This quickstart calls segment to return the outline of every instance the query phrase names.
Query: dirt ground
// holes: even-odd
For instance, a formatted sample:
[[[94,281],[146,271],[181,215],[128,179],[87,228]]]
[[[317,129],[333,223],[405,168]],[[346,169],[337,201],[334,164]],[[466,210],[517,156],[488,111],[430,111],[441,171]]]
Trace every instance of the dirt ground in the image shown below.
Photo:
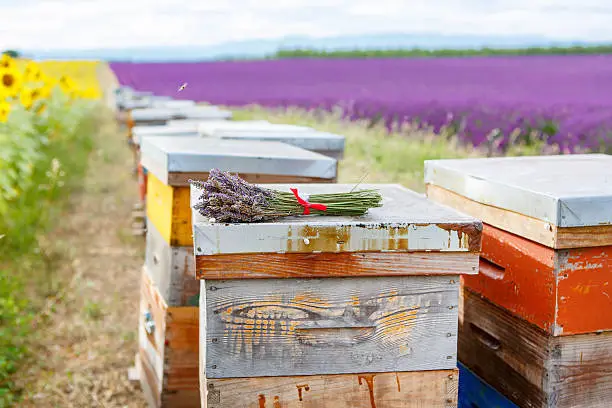
[[[83,190],[73,195],[70,208],[58,223],[58,228],[49,238],[60,257],[54,270],[55,280],[61,282],[62,291],[59,300],[48,305],[48,319],[39,327],[33,346],[34,361],[22,373],[18,381],[25,387],[25,401],[18,405],[25,407],[146,407],[139,383],[130,382],[127,376],[137,350],[137,331],[140,273],[144,258],[144,237],[131,236],[131,212],[138,195],[136,178],[131,172],[133,164],[123,131],[119,130],[110,115],[99,131],[96,150],[91,159],[89,172]]]

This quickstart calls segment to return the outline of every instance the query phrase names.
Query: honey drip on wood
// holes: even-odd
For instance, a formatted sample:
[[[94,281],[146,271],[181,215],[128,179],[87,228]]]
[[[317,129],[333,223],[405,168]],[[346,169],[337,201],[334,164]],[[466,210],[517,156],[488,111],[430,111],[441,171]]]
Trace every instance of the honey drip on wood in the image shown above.
[[[400,380],[398,375],[396,372],[395,377],[396,375],[396,380],[398,392],[401,392]]]
[[[261,394],[260,393],[258,397],[259,408],[266,408],[266,402],[265,395]]]
[[[310,389],[308,384],[305,384],[301,385],[296,385],[298,393],[298,397],[299,401],[303,401],[302,389],[304,389],[304,391],[309,391]]]
[[[369,394],[370,398],[371,408],[376,408],[376,404],[374,396],[374,374],[369,374],[371,375],[362,375],[358,376],[358,384],[362,386],[362,379],[365,381],[368,387]]]
[[[274,408],[281,408],[281,404],[280,401],[279,396],[274,396],[273,407]]]

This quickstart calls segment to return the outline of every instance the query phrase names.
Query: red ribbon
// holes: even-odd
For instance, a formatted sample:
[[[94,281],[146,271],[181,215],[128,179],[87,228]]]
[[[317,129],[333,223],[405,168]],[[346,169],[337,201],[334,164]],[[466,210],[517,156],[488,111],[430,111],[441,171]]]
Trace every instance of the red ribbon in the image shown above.
[[[310,213],[310,208],[317,210],[324,211],[326,211],[327,207],[323,204],[312,204],[307,201],[303,199],[298,195],[298,191],[297,188],[291,188],[290,190],[292,191],[299,204],[303,206],[304,210],[303,215],[309,215]]]

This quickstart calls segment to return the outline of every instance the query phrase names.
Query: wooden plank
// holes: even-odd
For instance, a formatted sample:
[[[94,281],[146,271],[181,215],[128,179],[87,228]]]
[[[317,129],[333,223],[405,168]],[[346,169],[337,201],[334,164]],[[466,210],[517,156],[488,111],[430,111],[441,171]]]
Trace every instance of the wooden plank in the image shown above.
[[[371,372],[431,370],[455,368],[456,363],[458,290],[459,276],[401,277],[370,278],[286,279],[205,281],[206,300],[200,299],[200,307],[207,319],[205,338],[206,356],[206,374],[208,378],[333,374]]]
[[[454,192],[459,195],[480,203],[522,214],[561,227],[590,227],[604,225],[612,226],[612,180],[609,175],[612,164],[612,155],[598,154],[586,154],[584,155],[554,155],[442,160],[425,161],[425,181]]]
[[[411,252],[404,253],[367,252],[365,253],[325,253],[303,254],[299,253],[281,254],[248,254],[205,256],[198,256],[195,261],[196,279],[209,279],[213,280],[232,279],[302,278],[385,276],[431,275],[447,275],[478,274],[479,255],[471,252],[459,253]]]
[[[174,198],[176,189],[165,184],[153,174],[149,172],[147,175],[147,184],[146,207],[147,220],[155,227],[166,241],[171,243],[174,237],[172,236],[173,228],[173,224]],[[182,246],[190,246],[188,244]]]
[[[180,137],[159,137],[144,138],[141,148],[142,153],[141,158],[143,165],[165,183],[168,184],[168,174],[177,172],[182,173],[205,171],[215,168],[226,171],[250,174],[266,174],[270,175],[281,174],[286,176],[335,178],[337,162],[331,158],[293,146],[277,142],[252,142],[206,138]]]
[[[193,247],[171,247],[152,224],[148,223],[146,242],[145,261],[146,268],[164,300],[170,306],[198,306],[199,292],[199,284],[195,278],[195,266],[193,252]]]
[[[239,176],[248,182],[258,184],[281,183],[332,183],[336,182],[336,178],[304,177],[299,176],[279,175],[257,174],[250,174],[238,173]],[[182,173],[174,172],[168,174],[168,184],[174,186],[190,186],[188,179],[204,181],[208,179],[209,172],[196,172]]]
[[[194,210],[194,246],[196,256],[205,255],[257,253],[366,252],[405,252],[412,251],[479,252],[482,224],[478,220],[437,204],[399,185],[380,184],[376,185],[364,185],[360,187],[378,189],[383,197],[383,207],[370,209],[367,214],[359,217],[340,217],[336,216],[290,217],[276,221],[258,223],[238,224],[211,223]],[[355,185],[324,184],[280,185],[270,183],[267,187],[289,192],[291,187],[297,187],[300,194],[333,193],[350,191]],[[196,203],[201,193],[197,187],[192,186],[192,203]]]
[[[479,219],[488,224],[523,237],[554,249],[562,249],[581,248],[612,245],[612,225],[603,225],[592,227],[577,227],[565,228],[556,226],[541,220],[503,209],[480,203],[466,198],[438,186],[427,184],[427,195],[429,199],[452,208],[456,208]]]
[[[212,408],[354,408],[446,408],[457,407],[457,390],[458,372],[454,369],[448,370],[409,372],[371,373],[336,375],[323,375],[292,377],[264,377],[221,379],[205,379],[207,400],[203,407]]]
[[[459,363],[459,385],[458,406],[462,408],[520,408],[472,372],[466,367]]]
[[[612,330],[612,313],[600,313],[599,311],[612,309],[612,292],[608,284],[612,281],[612,246],[577,249],[555,250],[485,224],[483,228],[480,274],[472,276],[465,276],[464,285],[471,290],[484,296],[492,302],[504,308],[555,336],[588,333],[597,331]]]
[[[163,385],[163,372],[166,314],[167,307],[162,298],[156,291],[153,284],[143,267],[141,286],[138,335],[141,373],[140,382],[149,402],[153,406],[161,406],[161,396]],[[155,326],[152,332],[147,332],[145,328],[145,313],[150,313]]]
[[[538,328],[485,300],[470,291],[465,289],[459,320],[459,359],[476,374],[521,407],[608,407],[612,396],[612,332],[557,337],[551,336]]]
[[[176,406],[171,404],[176,403],[180,406],[193,407],[199,406],[198,334],[199,318],[198,307],[168,307],[165,303],[147,271],[143,269],[143,282],[141,296],[141,307],[139,321],[139,346],[141,374],[140,380],[144,391],[151,406]],[[145,331],[145,312],[149,312],[155,324],[151,332]]]

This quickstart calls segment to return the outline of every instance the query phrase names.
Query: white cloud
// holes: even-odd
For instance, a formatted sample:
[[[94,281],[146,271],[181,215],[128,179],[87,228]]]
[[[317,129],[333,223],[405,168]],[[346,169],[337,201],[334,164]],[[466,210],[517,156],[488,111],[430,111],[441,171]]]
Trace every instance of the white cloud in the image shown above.
[[[42,49],[73,48],[120,48],[128,46],[157,45],[208,45],[226,41],[281,37],[288,35],[306,35],[317,37],[336,35],[393,32],[433,32],[447,34],[515,34],[544,35],[554,39],[612,40],[612,5],[606,0],[461,0],[184,0],[180,2],[168,0],[0,0],[0,48]]]

